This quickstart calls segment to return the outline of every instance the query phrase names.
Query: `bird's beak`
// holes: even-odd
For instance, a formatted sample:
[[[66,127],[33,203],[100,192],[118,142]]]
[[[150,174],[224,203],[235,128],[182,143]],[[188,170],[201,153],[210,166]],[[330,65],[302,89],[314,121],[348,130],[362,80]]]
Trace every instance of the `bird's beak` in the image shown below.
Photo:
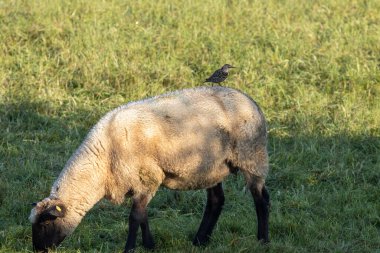
[[[233,66],[232,66],[229,68],[238,68]]]

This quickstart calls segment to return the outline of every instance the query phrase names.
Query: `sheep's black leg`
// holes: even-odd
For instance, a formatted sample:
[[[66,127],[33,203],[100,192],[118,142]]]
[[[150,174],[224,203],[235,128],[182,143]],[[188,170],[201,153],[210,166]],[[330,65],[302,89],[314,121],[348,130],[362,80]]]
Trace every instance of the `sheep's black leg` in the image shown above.
[[[257,238],[265,243],[269,243],[269,211],[270,201],[269,194],[264,185],[261,189],[258,189],[256,185],[255,187],[250,188],[254,201],[256,210],[258,226]]]
[[[129,231],[125,248],[125,252],[132,252],[135,247],[136,243],[136,239],[139,226],[141,226],[142,232],[143,246],[150,249],[154,248],[154,243],[153,238],[149,229],[146,207],[147,203],[146,197],[141,199],[134,199],[131,210],[129,218]]]
[[[198,246],[203,245],[207,243],[210,237],[214,227],[217,221],[222,210],[223,205],[225,200],[222,186],[221,182],[214,187],[207,189],[207,202],[202,221],[199,228],[197,233],[193,241],[193,244]]]
[[[139,211],[134,208],[135,205],[133,204],[131,212],[129,218],[129,230],[126,244],[124,253],[131,252],[135,247],[136,243],[136,239],[138,230],[140,223],[141,216]]]
[[[153,237],[151,233],[149,227],[148,220],[146,217],[146,219],[145,221],[141,223],[142,237],[142,242],[144,247],[148,249],[153,249],[155,245],[154,242]],[[147,215],[145,216],[147,217]]]

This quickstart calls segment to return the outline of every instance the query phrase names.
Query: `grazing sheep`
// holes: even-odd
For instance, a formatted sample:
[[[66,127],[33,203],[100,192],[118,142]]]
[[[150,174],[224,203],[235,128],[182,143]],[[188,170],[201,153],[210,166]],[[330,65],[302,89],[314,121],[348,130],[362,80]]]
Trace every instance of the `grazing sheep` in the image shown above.
[[[52,187],[50,196],[35,205],[29,218],[32,224],[32,237],[34,250],[47,252],[49,248],[59,245],[66,236],[72,233],[86,213],[102,198],[106,198],[117,204],[122,203],[126,195],[132,197],[133,202],[129,218],[129,231],[125,249],[125,253],[135,248],[137,232],[141,226],[143,246],[150,249],[155,246],[149,227],[146,207],[160,186],[178,190],[207,189],[207,202],[203,218],[198,231],[193,241],[193,245],[203,245],[208,241],[224,204],[224,195],[221,182],[230,174],[241,170],[254,200],[258,222],[258,239],[268,243],[268,217],[269,195],[265,187],[265,179],[268,172],[267,137],[266,123],[262,112],[256,103],[245,94],[230,88],[216,86],[181,90],[124,105],[108,113],[95,125],[86,138],[69,160]]]

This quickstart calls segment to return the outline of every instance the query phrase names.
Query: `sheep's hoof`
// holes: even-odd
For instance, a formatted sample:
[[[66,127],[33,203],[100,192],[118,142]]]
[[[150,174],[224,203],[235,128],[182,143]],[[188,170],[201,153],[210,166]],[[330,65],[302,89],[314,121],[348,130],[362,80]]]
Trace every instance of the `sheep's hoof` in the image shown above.
[[[149,242],[144,242],[143,245],[143,247],[149,250],[154,250],[155,246],[155,243],[152,241],[147,241]]]
[[[204,246],[208,243],[209,239],[209,237],[195,237],[192,243],[193,243],[194,246]]]
[[[263,245],[268,245],[270,243],[269,239],[259,239],[259,243]]]
[[[131,248],[130,249],[126,249],[125,248],[124,253],[131,253],[135,252],[135,248]]]

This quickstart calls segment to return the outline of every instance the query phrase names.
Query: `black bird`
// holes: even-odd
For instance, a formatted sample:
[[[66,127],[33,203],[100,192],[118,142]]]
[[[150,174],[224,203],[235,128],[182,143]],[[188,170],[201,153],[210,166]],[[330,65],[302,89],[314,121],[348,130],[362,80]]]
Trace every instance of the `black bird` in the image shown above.
[[[218,83],[223,82],[227,77],[229,73],[229,69],[232,68],[236,68],[229,64],[225,64],[222,68],[215,71],[210,77],[205,80],[205,82]]]

